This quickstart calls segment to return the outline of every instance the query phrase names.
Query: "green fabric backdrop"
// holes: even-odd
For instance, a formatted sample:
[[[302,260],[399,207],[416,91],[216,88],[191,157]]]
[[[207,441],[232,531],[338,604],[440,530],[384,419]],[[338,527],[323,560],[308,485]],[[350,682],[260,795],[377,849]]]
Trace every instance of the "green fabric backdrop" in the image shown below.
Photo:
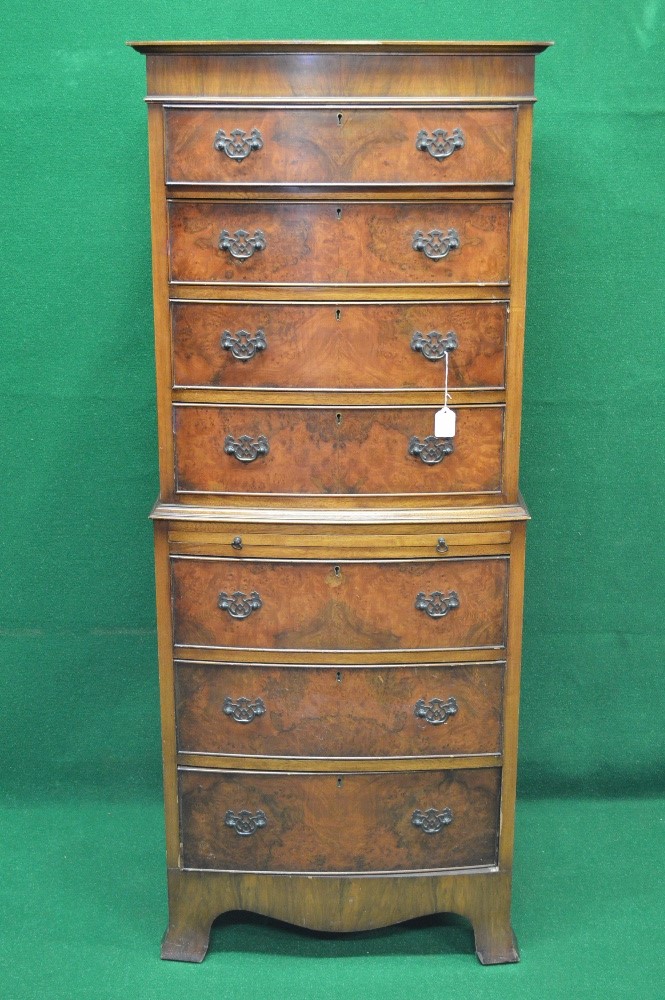
[[[96,842],[88,879],[40,902],[40,930],[21,907],[32,942],[22,967],[10,945],[12,996],[114,996],[111,979],[93,988],[100,935],[109,936],[112,918],[85,934],[85,959],[58,967],[61,942],[81,936],[72,915],[84,901],[95,920],[97,893],[123,892],[121,878],[107,886],[109,860],[147,878],[151,924],[143,952],[134,950],[136,977],[119,980],[118,996],[158,995],[189,976],[153,961],[157,929],[163,921],[159,748],[151,534],[147,514],[157,493],[144,60],[122,44],[129,38],[554,38],[557,46],[538,58],[524,399],[522,488],[532,513],[528,549],[520,768],[520,798],[536,825],[547,800],[555,826],[571,796],[655,796],[665,792],[663,644],[663,450],[664,218],[665,20],[661,3],[512,0],[499,5],[470,2],[282,3],[84,3],[50,6],[28,0],[21,6],[5,2],[0,131],[3,168],[2,425],[3,446],[0,615],[3,688],[2,754],[10,880],[5,908],[13,909],[42,866],[47,882]],[[383,953],[434,961],[424,938],[416,937],[413,951],[389,932],[367,947],[378,960]],[[300,938],[250,921],[244,926],[269,938],[249,949],[298,956]],[[65,985],[45,989],[30,977],[46,938]],[[635,843],[642,833],[663,859],[662,809],[642,825],[634,818]],[[610,828],[619,821],[609,802],[596,849],[619,850]],[[536,867],[546,862],[528,827],[521,833]],[[368,949],[347,945],[338,955],[353,961]],[[288,972],[306,996],[307,973]],[[541,892],[521,871],[522,893]],[[56,902],[65,930],[53,936]],[[105,852],[102,845],[118,840],[128,849]],[[311,946],[322,961],[333,945]],[[556,928],[547,940],[556,963]],[[328,995],[344,995],[341,977]],[[485,995],[474,970],[474,996]]]

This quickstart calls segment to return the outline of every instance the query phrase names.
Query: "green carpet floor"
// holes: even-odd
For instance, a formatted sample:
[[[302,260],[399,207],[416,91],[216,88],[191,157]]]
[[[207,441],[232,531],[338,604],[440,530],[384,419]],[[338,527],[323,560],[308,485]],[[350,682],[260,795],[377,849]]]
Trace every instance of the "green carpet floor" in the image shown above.
[[[521,965],[482,968],[473,956],[471,931],[463,919],[445,916],[423,919],[385,930],[348,936],[311,933],[243,913],[224,917],[215,923],[208,957],[201,966],[159,961],[159,944],[166,920],[161,802],[125,802],[113,801],[55,800],[32,804],[17,799],[0,813],[4,858],[0,900],[4,928],[0,944],[0,995],[3,1000],[161,1000],[345,998],[393,1000],[408,998],[540,998],[659,998],[665,996],[665,897],[662,874],[665,863],[665,799],[520,799],[513,920],[522,951]]]

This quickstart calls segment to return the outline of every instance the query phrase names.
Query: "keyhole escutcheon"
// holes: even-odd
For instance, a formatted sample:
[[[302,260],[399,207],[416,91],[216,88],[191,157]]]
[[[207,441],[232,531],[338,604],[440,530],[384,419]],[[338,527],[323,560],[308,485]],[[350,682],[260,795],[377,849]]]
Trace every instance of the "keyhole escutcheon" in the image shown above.
[[[336,211],[337,219],[340,220],[342,216],[342,209],[341,207],[337,207]]]
[[[337,114],[337,118],[338,126],[341,126],[343,122],[343,115],[341,112]]]

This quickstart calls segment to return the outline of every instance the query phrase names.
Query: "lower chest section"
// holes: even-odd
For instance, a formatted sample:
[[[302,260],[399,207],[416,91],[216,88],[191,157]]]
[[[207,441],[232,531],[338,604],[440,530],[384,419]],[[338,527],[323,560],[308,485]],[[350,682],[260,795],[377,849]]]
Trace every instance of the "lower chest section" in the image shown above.
[[[499,863],[504,757],[515,731],[513,623],[520,615],[523,524],[479,523],[371,527],[248,525],[174,524],[159,526],[158,573],[168,611],[170,653],[167,685],[172,704],[164,721],[173,750],[173,826],[177,831],[177,864],[184,869],[256,873],[370,874],[495,868]]]

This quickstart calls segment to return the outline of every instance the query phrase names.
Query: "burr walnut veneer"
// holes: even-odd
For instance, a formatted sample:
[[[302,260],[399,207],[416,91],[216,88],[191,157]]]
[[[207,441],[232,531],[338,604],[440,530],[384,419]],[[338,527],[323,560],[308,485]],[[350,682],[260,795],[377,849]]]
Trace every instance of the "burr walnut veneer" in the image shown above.
[[[489,964],[518,960],[510,913],[526,508],[517,492],[534,58],[545,45],[534,43],[132,42],[147,59],[160,477],[154,517],[170,921],[161,951],[164,958],[200,961],[206,953],[212,920],[225,910],[246,909],[326,932],[363,930],[435,912],[455,911],[471,920],[479,960]],[[457,433],[448,438],[434,436],[434,413],[442,406],[445,364]]]

